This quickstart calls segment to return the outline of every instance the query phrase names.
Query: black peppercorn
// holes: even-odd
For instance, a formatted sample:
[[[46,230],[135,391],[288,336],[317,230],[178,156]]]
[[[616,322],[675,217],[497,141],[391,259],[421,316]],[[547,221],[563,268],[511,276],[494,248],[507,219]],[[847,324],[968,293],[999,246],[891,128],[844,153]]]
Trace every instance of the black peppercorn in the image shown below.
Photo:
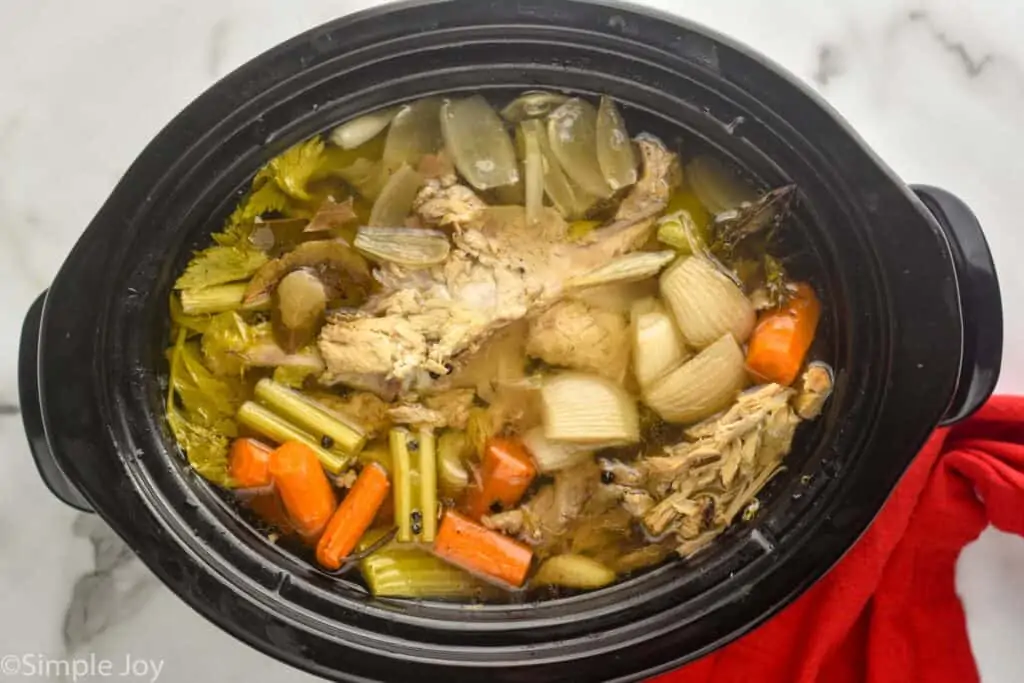
[[[333,438],[327,435],[323,435],[320,443],[322,448],[326,449],[330,449],[334,447],[335,443]]]
[[[609,470],[603,470],[601,474],[601,480],[603,484],[609,485],[615,483],[615,476],[613,472]]]

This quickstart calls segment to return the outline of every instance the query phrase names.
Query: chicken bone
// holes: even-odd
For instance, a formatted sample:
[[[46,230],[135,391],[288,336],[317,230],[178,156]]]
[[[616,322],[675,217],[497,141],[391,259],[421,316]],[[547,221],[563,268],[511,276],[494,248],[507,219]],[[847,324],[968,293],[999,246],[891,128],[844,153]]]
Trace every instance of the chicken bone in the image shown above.
[[[832,393],[834,385],[833,373],[830,367],[823,363],[811,363],[800,380],[799,390],[793,401],[794,409],[799,417],[806,420],[813,420],[819,416],[826,401]]]
[[[702,508],[700,503],[686,496],[677,493],[670,495],[650,509],[642,516],[643,523],[648,532],[655,536],[660,536],[670,531],[674,531],[676,527],[684,518],[701,514]]]

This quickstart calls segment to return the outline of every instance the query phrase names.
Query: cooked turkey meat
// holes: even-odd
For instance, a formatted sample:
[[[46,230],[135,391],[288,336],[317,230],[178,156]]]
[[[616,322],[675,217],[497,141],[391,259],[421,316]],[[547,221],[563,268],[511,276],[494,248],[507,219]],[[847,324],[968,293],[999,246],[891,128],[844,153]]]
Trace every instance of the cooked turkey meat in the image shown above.
[[[555,210],[546,208],[538,224],[528,224],[523,207],[487,207],[472,191],[458,184],[442,187],[440,181],[427,184],[417,200],[416,209],[425,225],[452,225],[455,245],[446,263],[433,268],[413,270],[390,265],[375,273],[382,290],[359,310],[368,318],[333,317],[322,331],[319,346],[327,367],[322,381],[336,384],[353,375],[379,374],[386,380],[398,380],[404,389],[416,391],[429,386],[433,375],[444,375],[457,357],[477,349],[488,337],[513,322],[541,312],[562,298],[565,280],[588,272],[638,248],[649,238],[655,214],[667,205],[675,155],[651,138],[638,141],[646,166],[641,180],[627,197],[610,225],[594,231],[585,244],[566,243],[567,224]]]

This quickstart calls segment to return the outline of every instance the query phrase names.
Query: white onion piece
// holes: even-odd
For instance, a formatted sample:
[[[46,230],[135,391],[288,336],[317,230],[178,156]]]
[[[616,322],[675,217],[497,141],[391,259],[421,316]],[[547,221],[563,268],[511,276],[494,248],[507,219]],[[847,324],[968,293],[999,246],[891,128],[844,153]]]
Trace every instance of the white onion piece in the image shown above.
[[[646,388],[669,371],[683,363],[690,355],[674,322],[661,303],[654,299],[635,301],[631,313],[631,321],[633,336],[633,361],[634,373],[641,388]]]
[[[697,156],[685,168],[686,178],[698,199],[712,215],[737,208],[743,203],[755,201],[757,197],[754,191],[746,185],[737,177],[736,173],[716,158],[708,156]]]
[[[398,108],[390,108],[358,117],[338,126],[331,132],[330,137],[331,142],[345,150],[354,149],[364,144],[378,135],[389,125],[396,115]]]
[[[445,102],[440,113],[441,127],[446,148],[456,167],[468,183],[479,191],[518,183],[519,171],[513,144],[504,124],[490,105],[482,96],[477,95],[466,99]]]
[[[598,561],[582,555],[572,554],[565,554],[551,557],[541,565],[531,581],[531,585],[540,586],[558,586],[575,589],[590,590],[607,586],[615,581],[616,573]]]
[[[638,177],[637,171],[638,159],[624,121],[617,107],[611,98],[604,96],[600,99],[596,127],[598,164],[606,182],[614,191],[636,184]]]
[[[732,335],[739,343],[743,343],[749,338],[755,323],[755,311],[753,305],[736,284],[708,260],[700,257],[684,257],[662,274],[660,284],[662,295],[687,343],[700,350],[727,333]]]
[[[382,157],[383,166],[392,173],[406,163],[415,169],[423,156],[437,153],[442,147],[443,143],[438,115],[443,102],[438,98],[426,98],[400,107],[391,122]]]
[[[636,252],[618,257],[591,271],[568,279],[563,286],[568,290],[619,283],[635,282],[654,277],[666,266],[676,258],[676,253],[671,251],[659,252]]]
[[[729,406],[748,382],[743,353],[733,336],[726,334],[694,357],[652,384],[643,391],[644,402],[667,422],[682,423],[693,423],[708,417]]]
[[[540,146],[545,194],[558,211],[566,218],[573,219],[583,215],[594,200],[584,193],[581,189],[574,187],[555,157],[549,142],[547,129],[540,121],[532,119],[522,122],[520,128],[523,138],[528,131],[534,134]]]
[[[510,123],[516,124],[528,119],[543,117],[547,115],[553,110],[564,103],[569,99],[567,95],[542,91],[529,91],[514,100],[501,111],[501,116]]]
[[[549,142],[555,157],[569,178],[586,192],[599,198],[608,198],[613,194],[600,169],[597,156],[597,111],[591,103],[574,97],[551,114],[548,120]]]
[[[353,246],[363,254],[375,260],[393,263],[409,267],[425,267],[442,263],[446,260],[450,252],[450,245],[447,235],[441,231],[415,228],[362,227],[357,231]]]
[[[441,434],[437,441],[437,456],[438,484],[440,493],[447,498],[458,499],[469,485],[470,478],[468,469],[464,461],[466,456],[470,453],[472,447],[464,431],[447,430]]]
[[[575,466],[592,459],[593,451],[588,447],[554,442],[545,438],[543,427],[536,427],[522,434],[522,442],[530,453],[540,472],[549,473]]]
[[[600,376],[577,373],[563,373],[546,381],[541,391],[545,437],[552,441],[605,447],[639,442],[640,437],[638,412],[635,400],[618,384]]]
[[[403,225],[406,218],[411,211],[416,196],[423,183],[423,177],[407,165],[403,164],[393,173],[384,186],[373,205],[369,219],[369,225],[388,227]]]

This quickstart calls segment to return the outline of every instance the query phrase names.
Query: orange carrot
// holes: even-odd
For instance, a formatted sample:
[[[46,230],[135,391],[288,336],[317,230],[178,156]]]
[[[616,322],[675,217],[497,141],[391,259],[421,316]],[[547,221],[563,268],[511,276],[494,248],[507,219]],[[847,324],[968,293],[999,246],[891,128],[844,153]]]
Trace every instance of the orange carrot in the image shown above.
[[[270,472],[275,485],[291,521],[297,532],[306,539],[318,537],[329,521],[336,505],[335,494],[314,451],[301,442],[287,442],[270,455]]]
[[[270,455],[274,448],[255,439],[247,438],[238,438],[232,444],[229,461],[230,475],[240,488],[261,488],[271,485],[271,480],[269,465]]]
[[[529,571],[533,555],[530,548],[500,533],[488,529],[453,511],[445,512],[433,546],[433,551],[436,556],[479,576],[513,587],[522,587]]]
[[[337,509],[320,539],[316,549],[317,560],[324,567],[331,570],[339,569],[343,561],[351,552],[372,523],[390,488],[387,472],[378,463],[369,463],[363,469],[353,486]]]
[[[473,519],[514,506],[522,497],[536,476],[536,467],[522,443],[518,440],[498,438],[491,438],[487,442],[482,460],[479,481],[474,484],[467,496],[466,509]]]
[[[821,314],[821,306],[812,288],[808,284],[800,283],[789,301],[780,309],[769,311],[762,315],[752,335],[747,356],[747,367],[750,372],[762,380],[789,386],[795,381],[804,363],[804,359],[814,339]]]

